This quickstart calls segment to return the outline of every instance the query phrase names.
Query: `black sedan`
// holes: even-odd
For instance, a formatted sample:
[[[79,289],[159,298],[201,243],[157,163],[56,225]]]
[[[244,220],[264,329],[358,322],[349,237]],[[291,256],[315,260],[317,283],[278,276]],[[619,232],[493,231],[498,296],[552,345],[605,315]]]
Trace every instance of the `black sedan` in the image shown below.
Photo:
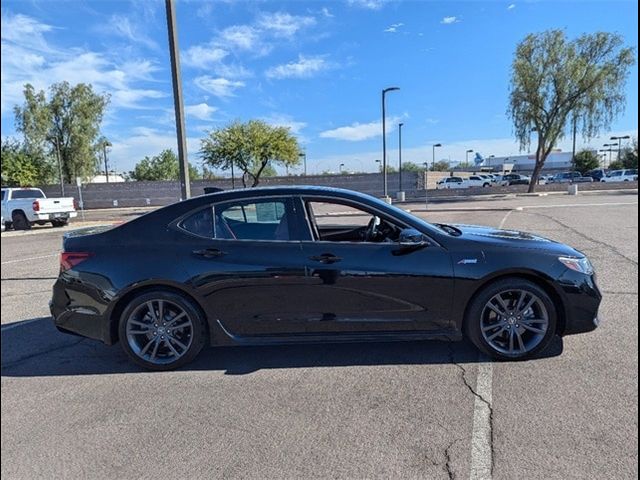
[[[260,345],[311,342],[346,342],[432,339],[459,340],[465,335],[483,352],[497,359],[527,359],[547,347],[552,337],[595,330],[601,297],[591,264],[583,254],[570,247],[526,233],[475,226],[432,224],[372,197],[351,191],[317,187],[278,187],[219,192],[176,203],[111,229],[83,229],[67,234],[50,306],[57,329],[113,344],[119,341],[129,358],[146,368],[159,370],[179,367],[193,360],[205,345]]]

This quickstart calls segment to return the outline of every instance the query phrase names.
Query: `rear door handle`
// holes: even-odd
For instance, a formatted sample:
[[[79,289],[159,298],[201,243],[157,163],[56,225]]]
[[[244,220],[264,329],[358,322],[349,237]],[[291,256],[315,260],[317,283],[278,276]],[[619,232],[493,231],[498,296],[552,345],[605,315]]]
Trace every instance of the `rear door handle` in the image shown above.
[[[203,249],[193,250],[192,254],[206,258],[215,258],[223,256],[227,254],[227,252],[222,251],[216,248],[205,248],[207,249]]]
[[[310,256],[309,258],[310,260],[325,264],[331,264],[339,262],[343,259],[341,258],[329,253],[325,253],[317,256]]]

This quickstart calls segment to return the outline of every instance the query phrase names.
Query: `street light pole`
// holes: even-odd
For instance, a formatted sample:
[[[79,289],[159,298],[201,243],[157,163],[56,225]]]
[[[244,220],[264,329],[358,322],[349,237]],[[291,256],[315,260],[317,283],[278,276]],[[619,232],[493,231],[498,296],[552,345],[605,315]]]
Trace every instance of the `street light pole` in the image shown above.
[[[619,162],[621,158],[621,140],[631,139],[630,138],[629,134],[624,136],[614,136],[610,137],[610,140],[617,140],[618,142],[618,154],[617,158]]]
[[[108,147],[112,146],[112,145],[109,141],[105,140],[102,144],[103,150],[103,154],[105,171],[105,175],[106,183],[109,183],[108,167],[107,148]]]
[[[469,149],[465,152],[466,154],[465,164],[468,166],[469,160],[468,162],[468,157],[469,153],[473,153],[474,151],[473,149]]]
[[[399,150],[398,148],[399,162],[399,192],[402,192],[402,131],[403,123],[399,123],[398,126],[399,137],[398,140]]]
[[[386,201],[388,198],[387,172],[386,149],[386,94],[391,91],[399,90],[399,87],[389,87],[382,90],[382,129],[383,143],[382,147],[383,151],[382,167],[383,173],[383,194]]]
[[[442,147],[442,145],[441,143],[437,143],[432,146],[432,170],[436,169],[435,168],[435,151],[436,147]]]
[[[171,65],[175,116],[180,178],[181,190],[181,198],[184,200],[190,197],[190,187],[185,128],[184,115],[184,110],[180,70],[179,51],[175,7],[174,0],[165,0],[167,22]]]
[[[299,157],[303,158],[304,171],[304,175],[306,178],[307,174],[307,161],[306,152],[301,152],[303,153],[299,153]]]
[[[62,165],[61,157],[58,140],[57,137],[54,137],[54,141],[56,149],[57,162],[58,164],[59,176],[61,192],[61,196],[63,197],[65,196],[64,183],[64,179]]]
[[[575,171],[576,144],[577,130],[577,116],[578,115],[574,114],[573,119],[573,131],[572,152],[572,167]]]
[[[342,173],[343,171],[343,169],[345,165],[346,164],[342,163],[339,166],[339,172]]]

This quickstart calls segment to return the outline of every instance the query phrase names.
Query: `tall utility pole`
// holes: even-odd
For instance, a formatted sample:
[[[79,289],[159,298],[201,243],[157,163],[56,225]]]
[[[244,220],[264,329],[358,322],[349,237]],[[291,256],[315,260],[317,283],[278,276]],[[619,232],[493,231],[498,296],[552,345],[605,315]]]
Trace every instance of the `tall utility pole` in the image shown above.
[[[398,148],[399,162],[399,192],[402,192],[402,131],[403,123],[399,123],[398,126],[399,137],[398,140],[399,150]]]
[[[56,150],[57,163],[58,163],[59,176],[61,192],[61,196],[63,197],[65,196],[64,181],[62,163],[59,145],[57,137],[54,138],[54,139]]]
[[[383,175],[383,193],[385,200],[388,198],[387,171],[386,150],[386,105],[385,98],[387,93],[391,91],[399,90],[399,87],[389,87],[382,90],[382,125],[383,147],[382,171]]]
[[[178,152],[181,192],[181,199],[184,200],[190,198],[190,186],[186,142],[184,118],[184,111],[180,70],[178,39],[176,21],[175,6],[173,0],[165,0],[169,42],[175,114]]]
[[[306,152],[301,152],[303,153],[299,153],[299,158],[303,158],[304,171],[304,175],[306,178],[307,174],[307,159]]]
[[[572,168],[575,169],[576,146],[577,128],[577,116],[578,115],[574,114],[573,119],[573,130],[572,135],[573,133],[572,148]]]

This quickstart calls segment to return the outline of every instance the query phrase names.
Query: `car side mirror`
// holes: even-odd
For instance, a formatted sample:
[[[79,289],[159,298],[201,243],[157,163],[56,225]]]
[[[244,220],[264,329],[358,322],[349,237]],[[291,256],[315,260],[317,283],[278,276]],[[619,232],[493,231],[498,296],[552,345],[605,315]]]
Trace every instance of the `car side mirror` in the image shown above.
[[[402,230],[399,235],[398,243],[402,246],[406,246],[409,247],[425,245],[428,243],[424,234],[415,229],[411,228],[407,228]]]

